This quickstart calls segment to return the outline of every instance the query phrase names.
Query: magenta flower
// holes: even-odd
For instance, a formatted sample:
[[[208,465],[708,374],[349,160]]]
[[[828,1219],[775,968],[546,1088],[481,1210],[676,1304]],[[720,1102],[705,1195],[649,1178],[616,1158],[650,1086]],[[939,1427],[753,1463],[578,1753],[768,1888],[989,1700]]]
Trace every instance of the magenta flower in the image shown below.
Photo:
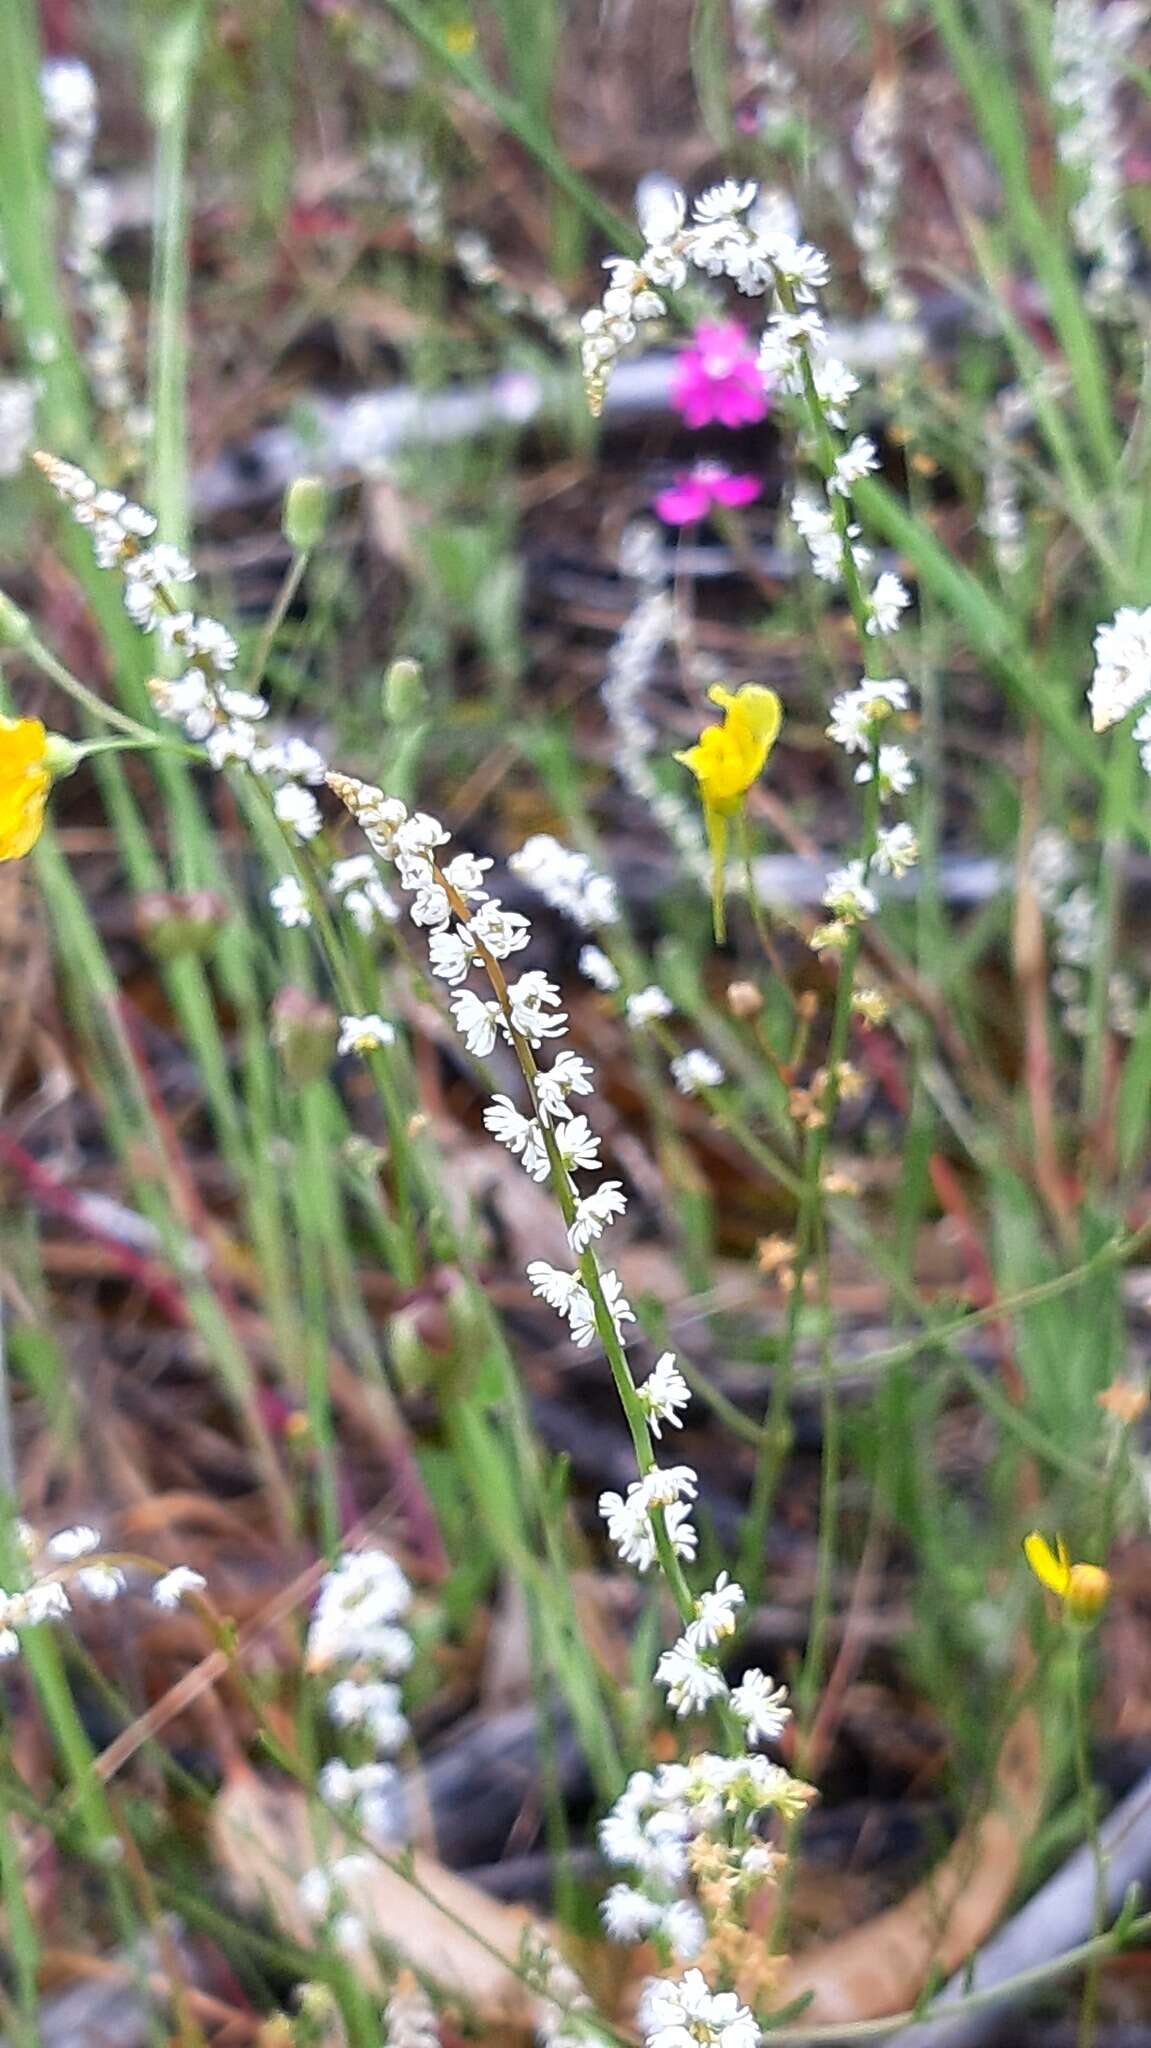
[[[672,391],[672,401],[690,428],[700,428],[714,421],[731,429],[763,419],[769,406],[762,375],[745,328],[737,320],[715,325],[703,324],[696,329],[692,342],[678,357]]]
[[[746,505],[759,496],[762,486],[754,476],[733,474],[719,463],[698,463],[693,470],[677,474],[672,486],[657,495],[653,502],[657,515],[668,524],[679,525],[691,523],[706,517],[713,505],[732,507]]]

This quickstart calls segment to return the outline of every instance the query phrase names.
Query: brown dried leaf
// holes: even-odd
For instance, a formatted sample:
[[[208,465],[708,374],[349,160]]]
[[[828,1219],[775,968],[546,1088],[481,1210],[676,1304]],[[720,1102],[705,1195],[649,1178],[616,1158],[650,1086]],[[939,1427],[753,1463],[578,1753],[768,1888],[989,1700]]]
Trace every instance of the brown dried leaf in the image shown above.
[[[514,1972],[524,1932],[532,1923],[526,1911],[498,1902],[424,1853],[415,1850],[411,1858],[413,1883],[380,1860],[349,1892],[349,1903],[381,1940],[447,1996],[455,1999],[483,2024],[529,2029],[534,2026],[539,2002]],[[215,1854],[241,1902],[267,1910],[287,1933],[306,1947],[315,1938],[297,1896],[298,1880],[317,1860],[317,1843],[303,1793],[281,1781],[271,1785],[245,1769],[233,1773],[214,1807],[212,1832]],[[379,1969],[369,1950],[351,1962],[375,1993],[383,1990]],[[357,1845],[334,1830],[325,1834],[323,1861],[356,1851]]]
[[[782,2003],[812,1993],[803,2023],[836,2024],[881,2017],[911,2008],[934,1970],[949,1976],[982,1942],[999,1921],[1016,1882],[1022,1853],[1041,1816],[1043,1790],[1040,1731],[1035,1714],[1026,1710],[1012,1725],[999,1756],[992,1808],[965,1827],[940,1865],[898,1904],[843,1937],[810,1950],[789,1965],[778,1990]]]

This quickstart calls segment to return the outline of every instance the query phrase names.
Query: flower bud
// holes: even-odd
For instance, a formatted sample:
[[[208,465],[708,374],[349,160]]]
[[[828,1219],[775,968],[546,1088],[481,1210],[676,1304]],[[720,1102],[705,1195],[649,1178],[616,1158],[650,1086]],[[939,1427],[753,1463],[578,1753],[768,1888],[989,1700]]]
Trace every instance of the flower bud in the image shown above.
[[[308,476],[295,479],[285,493],[282,515],[282,532],[296,554],[309,554],[322,538],[327,525],[328,497],[326,487],[319,478]]]
[[[1064,1607],[1069,1620],[1083,1627],[1090,1627],[1100,1617],[1110,1598],[1111,1580],[1109,1573],[1102,1567],[1087,1563],[1078,1563],[1071,1566],[1064,1598]]]
[[[84,749],[63,735],[48,731],[46,736],[43,757],[44,767],[53,780],[58,780],[73,773],[84,757]]]
[[[391,723],[402,726],[410,724],[424,713],[427,703],[427,695],[421,663],[403,658],[391,663],[384,680],[383,697],[385,714]]]
[[[764,1005],[763,995],[753,982],[745,980],[738,980],[730,983],[727,989],[727,1003],[731,1012],[735,1017],[746,1020],[753,1019],[761,1013]]]
[[[319,1079],[328,1072],[333,1060],[338,1032],[338,1017],[332,1008],[304,990],[289,985],[277,993],[272,1004],[270,1035],[272,1044],[279,1054],[288,1079],[297,1086]]]
[[[135,906],[136,924],[139,937],[157,959],[167,962],[186,957],[206,955],[214,945],[228,917],[228,908],[222,897],[211,891],[180,893],[156,891],[141,896]]]

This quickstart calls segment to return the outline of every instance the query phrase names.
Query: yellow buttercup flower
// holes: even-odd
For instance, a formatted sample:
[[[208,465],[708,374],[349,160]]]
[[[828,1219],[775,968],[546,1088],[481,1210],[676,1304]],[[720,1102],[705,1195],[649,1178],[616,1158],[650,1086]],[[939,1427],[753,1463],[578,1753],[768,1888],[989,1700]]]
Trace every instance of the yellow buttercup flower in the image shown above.
[[[725,712],[722,723],[702,730],[697,744],[675,756],[696,778],[704,811],[713,862],[713,909],[717,942],[724,938],[723,880],[726,857],[728,820],[741,813],[747,794],[764,769],[780,728],[783,710],[776,692],[756,684],[743,684],[734,693],[720,684],[709,689],[708,698]]]
[[[0,716],[0,862],[26,856],[40,835],[51,777],[47,760],[48,736],[42,723],[35,719],[13,719]]]
[[[1063,1539],[1057,1535],[1054,1552],[1041,1533],[1031,1532],[1024,1540],[1024,1552],[1031,1569],[1038,1580],[1060,1600],[1069,1619],[1087,1626],[1096,1620],[1108,1601],[1111,1589],[1111,1577],[1104,1568],[1090,1563],[1072,1563]]]

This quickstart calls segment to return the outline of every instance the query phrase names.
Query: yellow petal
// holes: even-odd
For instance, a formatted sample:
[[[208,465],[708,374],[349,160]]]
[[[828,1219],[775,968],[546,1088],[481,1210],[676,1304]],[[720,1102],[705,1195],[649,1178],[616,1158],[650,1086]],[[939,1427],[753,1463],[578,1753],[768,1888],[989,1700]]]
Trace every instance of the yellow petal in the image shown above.
[[[744,684],[737,692],[732,706],[733,712],[745,721],[759,742],[770,748],[778,734],[782,719],[782,707],[779,697],[773,690],[754,684]]]
[[[1038,1532],[1032,1532],[1025,1538],[1023,1547],[1028,1564],[1039,1582],[1061,1598],[1065,1597],[1070,1583],[1071,1569],[1068,1554],[1061,1538],[1057,1538],[1058,1555],[1053,1552],[1043,1536]]]
[[[0,862],[22,858],[33,846],[42,828],[45,804],[51,779],[45,763],[46,733],[41,721],[33,719],[12,719],[0,717]]]

